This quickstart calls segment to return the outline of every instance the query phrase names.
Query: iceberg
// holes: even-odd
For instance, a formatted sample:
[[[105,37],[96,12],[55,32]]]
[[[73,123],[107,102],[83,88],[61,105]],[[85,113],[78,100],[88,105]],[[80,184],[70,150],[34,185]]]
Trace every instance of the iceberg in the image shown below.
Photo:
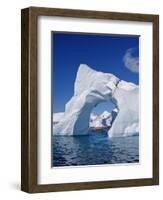
[[[91,113],[90,118],[89,127],[92,128],[106,128],[111,126],[111,122],[112,118],[111,113],[107,112],[109,111],[105,111],[100,115],[99,116],[93,113]]]
[[[55,124],[59,123],[59,121],[63,118],[64,114],[64,112],[60,112],[58,113],[53,113],[53,124]]]
[[[100,116],[101,119],[104,126],[106,127],[110,127],[111,126],[112,118],[112,114],[110,112],[106,111],[104,111]]]
[[[60,118],[58,123],[53,126],[53,134],[58,135],[84,135],[88,134],[89,130],[89,123],[91,116],[94,120],[91,121],[98,121],[97,124],[102,126],[102,121],[97,120],[98,116],[92,115],[91,112],[94,107],[101,102],[111,100],[115,104],[116,108],[114,112],[117,116],[115,117],[111,114],[107,112],[102,113],[99,119],[104,119],[107,124],[112,126],[108,132],[109,137],[117,137],[128,136],[134,134],[139,131],[139,86],[122,80],[110,73],[105,73],[97,71],[91,68],[85,64],[81,64],[78,69],[78,70],[74,86],[74,94],[65,106],[65,110],[64,115]]]
[[[112,97],[114,102],[115,100],[116,102],[117,110],[117,114],[112,124],[111,128],[108,133],[109,135],[109,137],[115,137],[130,136],[135,135],[139,133],[139,86],[135,85],[136,84],[131,83],[121,80],[118,84],[116,89]]]
[[[90,122],[89,124],[90,128],[106,128],[111,126],[112,117],[110,112],[106,111],[105,111],[100,115],[99,116],[93,113],[91,113],[90,118]]]

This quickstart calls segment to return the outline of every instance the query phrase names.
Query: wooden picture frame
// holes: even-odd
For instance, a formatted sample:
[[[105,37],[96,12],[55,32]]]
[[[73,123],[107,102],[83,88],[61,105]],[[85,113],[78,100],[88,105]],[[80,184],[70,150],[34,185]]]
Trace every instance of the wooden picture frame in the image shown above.
[[[29,7],[29,8],[22,9],[21,14],[21,190],[30,193],[44,192],[65,191],[72,190],[95,189],[122,187],[140,186],[157,185],[159,184],[159,15],[143,14],[139,14],[108,12],[80,10],[75,10],[52,8]],[[49,184],[43,185],[37,183],[38,173],[37,169],[38,165],[37,160],[37,141],[38,137],[37,126],[37,116],[38,118],[37,109],[37,72],[38,68],[37,63],[37,20],[39,16],[58,16],[79,18],[92,19],[103,19],[145,22],[152,22],[153,26],[153,177],[151,178],[106,181],[86,182],[79,182],[76,179],[76,183]]]

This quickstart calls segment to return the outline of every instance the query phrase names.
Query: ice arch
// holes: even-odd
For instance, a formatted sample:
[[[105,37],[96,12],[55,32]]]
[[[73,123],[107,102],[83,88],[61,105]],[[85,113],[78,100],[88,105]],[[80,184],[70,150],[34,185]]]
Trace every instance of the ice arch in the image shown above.
[[[132,135],[138,132],[139,119],[138,114],[138,101],[139,87],[135,84],[122,81],[112,74],[100,72],[94,70],[84,64],[81,64],[78,70],[74,88],[74,95],[65,106],[65,112],[62,118],[59,123],[54,126],[53,130],[53,134],[60,135],[87,135],[89,127],[89,122],[90,114],[94,106],[103,101],[107,101],[111,98],[119,110],[118,115],[113,123],[111,128],[109,131],[109,137],[115,137]]]

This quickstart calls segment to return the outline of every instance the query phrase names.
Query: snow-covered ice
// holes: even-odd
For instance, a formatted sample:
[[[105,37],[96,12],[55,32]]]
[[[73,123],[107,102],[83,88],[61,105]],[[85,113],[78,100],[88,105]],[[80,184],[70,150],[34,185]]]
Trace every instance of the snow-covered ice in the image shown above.
[[[53,123],[59,123],[59,121],[63,118],[64,114],[64,112],[61,112],[57,113],[53,113]]]
[[[124,81],[120,81],[114,93],[113,92],[113,97],[116,101],[116,104],[118,108],[118,113],[114,121],[110,130],[109,131],[109,137],[113,137],[128,136],[134,135],[139,133],[139,86],[135,85],[136,84],[126,82]]]

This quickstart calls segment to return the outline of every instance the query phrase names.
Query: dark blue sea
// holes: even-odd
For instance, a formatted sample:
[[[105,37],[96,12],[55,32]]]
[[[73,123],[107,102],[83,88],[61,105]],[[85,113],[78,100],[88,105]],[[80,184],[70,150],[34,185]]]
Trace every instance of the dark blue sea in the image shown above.
[[[106,133],[92,133],[86,136],[52,136],[52,163],[53,167],[65,166],[69,166],[92,165],[111,164],[126,163],[139,163],[139,136],[122,137],[116,138],[109,138]]]

